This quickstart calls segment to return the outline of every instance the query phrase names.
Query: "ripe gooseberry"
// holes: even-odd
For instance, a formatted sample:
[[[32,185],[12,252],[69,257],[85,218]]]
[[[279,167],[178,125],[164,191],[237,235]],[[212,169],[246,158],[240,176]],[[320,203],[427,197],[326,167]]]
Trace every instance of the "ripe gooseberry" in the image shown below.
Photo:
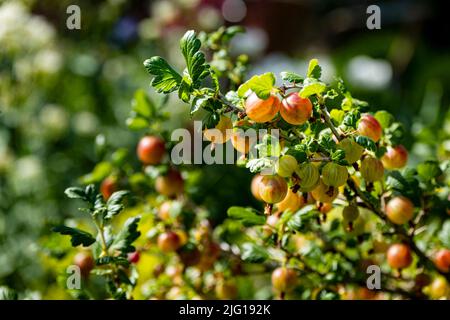
[[[371,139],[375,142],[379,141],[382,135],[382,128],[380,124],[377,119],[373,116],[369,114],[364,114],[361,118],[358,125],[357,130],[360,135],[365,136]]]
[[[162,233],[158,236],[157,240],[157,244],[160,250],[164,252],[169,252],[176,251],[181,245],[181,240],[179,235],[175,232],[171,231],[167,231],[167,232]]]
[[[155,165],[160,163],[165,153],[165,145],[164,141],[160,138],[155,136],[144,136],[139,142],[137,148],[137,154],[139,159],[143,164],[148,165]]]
[[[406,165],[408,158],[408,152],[404,146],[403,145],[399,145],[395,147],[388,147],[386,153],[382,156],[381,160],[385,168],[392,170],[393,169],[398,169],[403,167]]]
[[[360,172],[362,177],[368,182],[374,182],[382,179],[384,175],[384,167],[381,161],[373,157],[369,156],[367,157],[366,157],[362,160],[361,165]]]
[[[272,204],[280,202],[285,198],[288,190],[288,186],[284,178],[280,177],[276,175],[272,175],[270,176],[263,176],[258,185],[259,187],[259,194],[263,201],[267,203]]]
[[[117,182],[115,177],[109,176],[103,180],[100,186],[100,192],[102,195],[105,201],[109,199],[112,194],[118,189]]]
[[[344,139],[338,143],[337,147],[345,152],[345,160],[350,164],[352,164],[360,159],[364,151],[363,147],[353,140],[349,138]]]
[[[256,93],[252,93],[247,99],[245,103],[245,110],[248,117],[252,120],[258,123],[262,123],[267,122],[273,119],[276,115],[280,109],[280,101],[278,97],[271,94],[268,98],[264,100],[259,98]]]
[[[231,119],[229,117],[221,115],[218,123],[215,127],[215,131],[214,129],[206,129],[203,133],[205,138],[210,141],[217,144],[222,144],[229,140],[231,136],[230,131],[233,127]]]
[[[449,288],[448,287],[447,281],[442,277],[436,277],[430,285],[429,289],[429,293],[432,299],[439,299],[448,295]]]
[[[304,199],[302,195],[297,192],[294,193],[291,189],[289,189],[286,196],[282,201],[277,204],[277,209],[281,212],[288,210],[291,212],[295,212],[299,209],[304,205]]]
[[[340,165],[333,162],[328,162],[322,169],[322,180],[326,185],[334,187],[338,187],[343,185],[346,183],[348,176],[348,172],[346,167]]]
[[[234,125],[233,132],[231,136],[231,142],[234,148],[239,152],[243,154],[247,154],[250,150],[250,147],[255,143],[257,139],[256,135],[252,135],[251,132],[248,132],[240,127],[251,124],[248,121],[244,120],[239,120],[241,121],[237,121]]]
[[[262,175],[258,174],[252,178],[251,185],[251,192],[252,194],[257,200],[262,201],[262,199],[260,195],[259,194],[259,186],[258,186],[260,181],[263,177]]]
[[[387,254],[387,261],[391,268],[400,269],[408,267],[412,262],[412,257],[410,248],[406,244],[402,244],[399,243],[391,245],[388,249]]]
[[[338,195],[338,188],[324,184],[322,180],[321,179],[319,184],[315,189],[311,191],[311,194],[316,201],[327,203],[331,203]]]
[[[299,178],[299,180],[300,190],[304,192],[308,192],[313,190],[318,184],[320,179],[320,173],[318,167],[311,163],[302,163],[295,171],[295,172]]]
[[[283,101],[280,108],[280,112],[281,116],[284,120],[290,124],[295,125],[299,125],[303,124],[311,117],[312,111],[312,105],[311,101],[307,98],[301,98],[297,92],[289,94]]]
[[[158,210],[158,216],[161,220],[165,221],[170,219],[171,218],[171,214],[170,214],[172,207],[172,202],[170,201],[164,201],[160,206]]]
[[[298,165],[297,161],[294,156],[288,155],[282,155],[284,156],[280,157],[276,163],[275,168],[276,172],[279,176],[287,178],[291,176],[294,172]]]
[[[389,220],[395,224],[403,224],[411,220],[413,216],[414,210],[414,206],[412,202],[407,198],[403,196],[398,196],[391,199],[386,205],[386,214]]]
[[[88,277],[90,273],[90,271],[94,268],[95,262],[91,254],[87,252],[78,252],[74,257],[74,261],[73,259],[74,264],[80,268],[81,275],[84,277]]]
[[[173,169],[171,169],[166,175],[160,176],[156,178],[155,183],[155,187],[156,191],[162,195],[169,197],[172,197],[183,192],[184,186],[184,182],[180,172]]]
[[[138,262],[140,259],[140,253],[137,251],[133,251],[135,252],[128,253],[127,258],[129,262],[134,264],[138,263]]]
[[[449,272],[450,270],[450,250],[446,249],[440,249],[435,255],[434,260],[436,267],[443,272]]]
[[[297,275],[295,271],[293,269],[285,267],[279,267],[273,271],[271,278],[273,288],[278,291],[281,292],[287,292],[292,291],[295,287],[297,283]]]

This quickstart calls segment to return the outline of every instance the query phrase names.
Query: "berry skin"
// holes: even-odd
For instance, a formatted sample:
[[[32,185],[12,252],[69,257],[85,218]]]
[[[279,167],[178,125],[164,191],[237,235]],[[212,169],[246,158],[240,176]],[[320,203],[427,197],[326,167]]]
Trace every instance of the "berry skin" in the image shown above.
[[[137,154],[139,159],[143,164],[148,165],[155,165],[160,163],[165,153],[165,145],[164,141],[160,138],[155,136],[144,136],[139,142],[137,149]]]
[[[430,284],[429,291],[431,298],[435,299],[439,299],[444,297],[448,295],[449,289],[448,285],[446,281],[443,277],[438,277]]]
[[[345,151],[345,159],[349,164],[353,164],[354,163],[360,159],[365,149],[353,140],[349,138],[346,138],[339,142],[339,143],[337,147],[340,149]]]
[[[106,177],[102,182],[100,186],[100,192],[102,195],[105,201],[109,199],[110,197],[118,188],[116,179],[113,177]]]
[[[359,210],[357,206],[353,205],[349,205],[343,209],[343,219],[345,219],[347,221],[355,221],[359,216]]]
[[[158,210],[158,216],[161,220],[166,221],[170,219],[171,218],[170,213],[172,206],[172,202],[170,201],[164,201],[160,206]]]
[[[288,155],[284,155],[278,159],[275,170],[278,175],[285,178],[292,176],[298,165],[297,161],[294,156]]]
[[[400,145],[399,145],[395,147],[388,147],[386,153],[382,156],[381,160],[385,168],[389,169],[390,170],[395,169],[399,169],[405,166],[407,162],[408,158],[408,152],[404,146]]]
[[[247,98],[245,105],[245,110],[248,117],[252,120],[258,123],[262,123],[267,122],[273,119],[276,115],[280,109],[280,101],[276,95],[270,95],[268,99],[264,100],[259,98],[254,92]]]
[[[391,268],[398,269],[402,269],[408,267],[412,262],[412,257],[410,247],[405,244],[394,244],[389,247],[389,248],[387,252],[387,261]]]
[[[135,252],[128,253],[128,254],[127,258],[129,262],[134,264],[138,263],[138,262],[140,259],[140,253],[137,251],[133,251]]]
[[[412,202],[407,198],[402,196],[398,196],[393,198],[387,203],[386,208],[386,214],[390,221],[398,225],[403,224],[411,220],[413,216],[414,210],[414,206]]]
[[[90,273],[90,271],[94,268],[95,264],[95,262],[91,254],[90,254],[86,252],[80,252],[75,255],[73,262],[76,265],[80,268],[81,275],[84,277],[88,277]]]
[[[338,187],[343,185],[346,183],[348,176],[348,172],[346,167],[337,164],[332,162],[329,162],[323,167],[322,172],[322,180],[326,185],[334,187]]]
[[[320,177],[320,173],[318,169],[314,164],[310,163],[303,163],[297,168],[295,172],[299,178],[300,179],[299,183],[301,191],[306,192],[312,191],[319,183]]]
[[[277,205],[278,210],[281,212],[288,210],[291,212],[295,212],[299,209],[304,205],[304,201],[303,196],[299,193],[298,192],[294,193],[291,189],[289,189],[285,198],[280,202]]]
[[[450,250],[446,249],[440,249],[435,255],[434,261],[437,268],[443,272],[449,272],[450,270]]]
[[[241,121],[237,121],[234,125],[233,132],[231,136],[231,142],[234,148],[239,152],[243,154],[247,154],[250,150],[251,145],[255,142],[257,137],[250,134],[246,134],[246,130],[242,128],[238,128],[242,126],[250,125],[250,122],[245,120],[239,120]]]
[[[168,231],[163,233],[159,235],[157,240],[157,244],[160,250],[167,253],[168,252],[172,252],[177,250],[181,245],[181,241],[180,237],[177,233],[172,231]]]
[[[307,98],[301,98],[298,93],[291,93],[287,98],[283,99],[280,109],[280,113],[283,119],[290,124],[295,125],[299,125],[303,124],[311,117],[312,113],[312,105],[311,101]]]
[[[363,178],[368,182],[374,182],[382,179],[384,175],[384,167],[381,161],[373,157],[367,156],[369,157],[366,157],[362,160],[361,165],[360,172]]]
[[[288,186],[284,178],[275,175],[273,176],[263,176],[259,184],[259,194],[263,201],[267,203],[272,204],[280,202],[287,196]]]
[[[155,187],[156,191],[162,195],[169,197],[172,197],[182,193],[184,188],[184,182],[180,172],[174,170],[170,170],[167,175],[157,177],[155,181]]]
[[[327,203],[331,203],[338,195],[338,188],[337,188],[324,184],[322,180],[321,179],[319,184],[315,189],[311,191],[311,194],[315,200],[320,202]]]
[[[377,119],[373,116],[369,114],[363,114],[359,122],[357,130],[360,135],[365,136],[371,139],[375,142],[379,141],[382,135],[382,128],[380,124]]]
[[[205,138],[210,141],[217,144],[222,144],[229,140],[231,136],[229,133],[230,131],[233,127],[232,122],[230,118],[222,115],[218,123],[215,127],[216,130],[210,129],[206,129],[203,133]]]
[[[279,267],[273,271],[271,278],[272,282],[272,285],[275,290],[279,292],[288,292],[292,291],[295,287],[297,283],[297,275],[295,271],[295,270],[289,268],[283,267]]]
[[[252,194],[257,200],[262,201],[262,199],[259,194],[259,184],[263,176],[259,174],[257,174],[252,178],[251,187],[251,192]]]

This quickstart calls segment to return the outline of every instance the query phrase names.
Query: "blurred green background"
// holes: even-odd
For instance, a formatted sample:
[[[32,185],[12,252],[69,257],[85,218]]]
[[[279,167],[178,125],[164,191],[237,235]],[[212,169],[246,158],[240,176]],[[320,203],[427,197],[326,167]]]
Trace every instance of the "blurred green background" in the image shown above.
[[[104,142],[109,149],[126,148],[132,154],[141,133],[130,131],[125,124],[135,89],[145,88],[156,102],[159,98],[148,86],[149,78],[141,62],[153,55],[164,55],[172,64],[179,65],[182,61],[177,49],[180,36],[188,29],[211,31],[222,25],[242,24],[248,31],[233,40],[233,52],[249,54],[252,64],[249,75],[270,71],[278,73],[285,70],[303,73],[310,58],[317,57],[324,69],[324,80],[332,81],[336,75],[342,77],[356,97],[369,101],[373,109],[388,109],[406,126],[405,146],[411,150],[409,165],[428,159],[449,160],[450,150],[450,49],[446,12],[437,1],[377,1],[381,9],[381,30],[369,30],[366,25],[368,3],[362,1],[276,0],[256,1],[229,0],[87,1],[14,0],[0,2],[0,285],[16,289],[23,298],[51,298],[59,295],[54,293],[57,273],[43,260],[47,253],[42,241],[50,232],[48,227],[76,214],[76,207],[63,196],[65,187],[80,183],[79,178],[92,170],[99,159],[98,146]],[[221,221],[229,205],[246,205],[252,201],[248,188],[250,176],[245,171],[233,166],[221,167],[208,166],[201,172],[191,196],[195,201],[208,207],[216,221]],[[187,126],[189,121],[188,109],[175,99],[169,99],[168,110],[173,114],[165,129]],[[81,10],[81,30],[69,30],[66,26],[67,6],[77,4]],[[241,189],[236,191],[236,180]]]

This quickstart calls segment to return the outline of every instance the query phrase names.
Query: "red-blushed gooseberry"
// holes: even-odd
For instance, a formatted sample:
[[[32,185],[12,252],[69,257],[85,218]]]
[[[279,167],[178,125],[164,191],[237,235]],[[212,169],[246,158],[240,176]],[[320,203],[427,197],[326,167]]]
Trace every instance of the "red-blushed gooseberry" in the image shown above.
[[[297,92],[290,94],[282,100],[280,111],[281,116],[284,120],[290,124],[295,125],[299,125],[303,124],[311,117],[312,113],[312,105],[311,101],[307,98],[301,98]]]
[[[395,243],[397,244],[393,244],[388,248],[387,253],[387,261],[391,268],[398,269],[402,269],[407,267],[411,265],[412,261],[412,258],[411,251],[408,245],[399,243]]]
[[[144,136],[139,142],[137,148],[137,154],[139,159],[143,164],[148,165],[155,165],[161,163],[163,157],[165,153],[165,145],[164,140],[156,136]]]
[[[159,249],[164,252],[169,252],[176,251],[181,245],[181,241],[180,236],[175,232],[171,231],[167,231],[165,232],[160,234],[157,239],[157,244]]]
[[[184,181],[179,171],[172,169],[166,174],[162,176],[158,176],[155,181],[155,187],[156,191],[162,195],[169,197],[172,197],[182,193],[184,188]]]
[[[395,147],[388,147],[386,153],[382,156],[381,160],[385,168],[390,170],[395,169],[399,169],[405,166],[407,162],[408,158],[408,152],[404,146],[403,145],[399,145]]]
[[[245,106],[245,110],[248,117],[252,120],[258,123],[262,123],[267,122],[273,119],[276,115],[280,109],[280,101],[278,97],[272,94],[268,98],[264,100],[259,98],[254,92],[246,99]]]
[[[396,196],[388,201],[386,205],[386,214],[389,220],[394,223],[399,225],[407,222],[411,220],[413,216],[414,210],[414,206],[412,202],[407,198],[403,196]]]
[[[365,136],[371,139],[375,142],[379,141],[382,135],[382,128],[380,124],[377,119],[373,116],[369,114],[365,114],[363,115],[362,115],[358,125],[357,130],[360,135]]]

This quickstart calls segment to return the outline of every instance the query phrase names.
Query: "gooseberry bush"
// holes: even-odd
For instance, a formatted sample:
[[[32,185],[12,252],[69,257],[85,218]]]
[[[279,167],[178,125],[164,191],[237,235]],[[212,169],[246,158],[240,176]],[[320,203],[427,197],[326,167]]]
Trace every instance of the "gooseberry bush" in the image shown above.
[[[371,109],[367,102],[354,98],[340,78],[329,84],[321,81],[321,68],[317,59],[310,60],[305,76],[286,71],[277,76],[270,72],[254,76],[247,80],[248,58],[244,55],[230,56],[230,40],[243,29],[231,26],[209,34],[187,31],[180,41],[180,49],[187,66],[181,73],[162,57],[156,56],[145,61],[144,65],[151,77],[151,86],[164,97],[159,107],[150,102],[144,91],[137,91],[128,124],[131,129],[147,131],[137,145],[136,158],[142,163],[138,170],[125,155],[126,150],[117,150],[85,177],[86,188],[67,188],[66,195],[85,201],[93,227],[90,231],[66,226],[56,226],[54,231],[71,236],[71,245],[89,247],[76,255],[75,260],[88,284],[83,292],[84,297],[221,299],[244,298],[315,299],[445,299],[449,297],[450,242],[449,199],[447,180],[448,164],[432,160],[407,168],[408,152],[402,144],[404,129],[388,111]],[[185,181],[198,170],[189,161],[175,166],[169,156],[175,145],[162,125],[168,118],[162,107],[170,94],[189,106],[193,119],[201,119],[203,136],[212,152],[224,144],[231,144],[237,152],[235,165],[247,168],[255,176],[249,186],[236,181],[235,193],[247,187],[261,205],[257,207],[229,207],[227,220],[213,226],[208,218],[208,208],[191,202],[185,191]],[[150,270],[138,270],[143,256],[158,257]],[[376,288],[370,287],[371,267],[376,265],[380,283]],[[247,129],[263,132],[256,142],[244,134]],[[145,279],[138,294],[135,288],[141,277]],[[89,277],[98,277],[95,287]],[[258,287],[271,289],[260,293]]]

